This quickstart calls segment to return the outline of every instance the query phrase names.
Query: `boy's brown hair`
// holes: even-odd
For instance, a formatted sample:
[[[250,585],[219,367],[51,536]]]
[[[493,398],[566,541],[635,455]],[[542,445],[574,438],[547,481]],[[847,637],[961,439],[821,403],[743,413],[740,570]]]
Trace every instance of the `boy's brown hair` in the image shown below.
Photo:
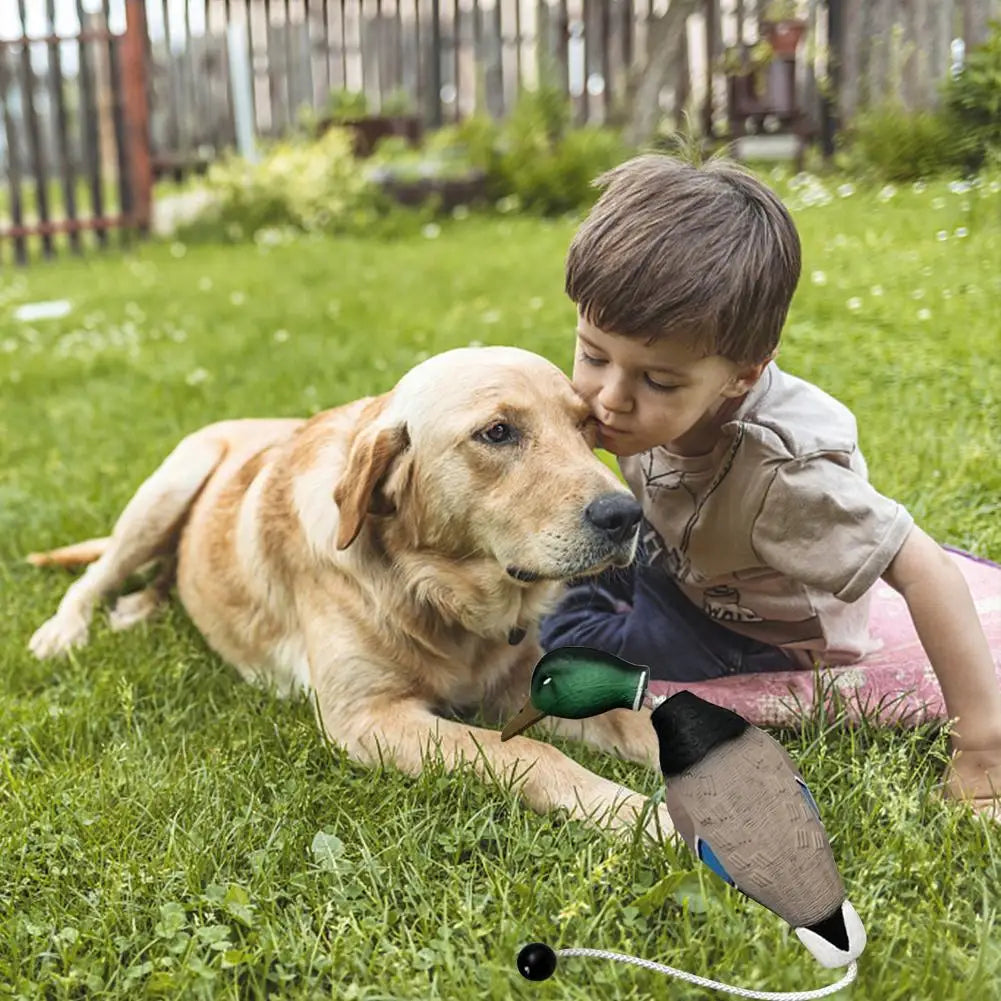
[[[793,220],[776,195],[752,175],[729,160],[715,159],[696,166],[663,154],[643,154],[619,165],[596,181],[606,189],[572,240],[566,264],[566,292],[589,322],[610,333],[656,339],[665,335],[684,336],[694,347],[742,364],[765,361],[775,350],[800,273],[801,259],[800,241]]]

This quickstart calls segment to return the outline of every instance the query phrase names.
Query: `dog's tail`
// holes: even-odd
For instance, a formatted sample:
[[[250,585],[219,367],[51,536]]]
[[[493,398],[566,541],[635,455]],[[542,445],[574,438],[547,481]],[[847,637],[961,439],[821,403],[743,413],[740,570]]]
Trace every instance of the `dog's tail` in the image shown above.
[[[50,567],[55,566],[69,568],[90,564],[98,559],[106,550],[110,542],[110,537],[90,539],[52,550],[47,552],[31,553],[26,558],[27,562],[37,567]]]

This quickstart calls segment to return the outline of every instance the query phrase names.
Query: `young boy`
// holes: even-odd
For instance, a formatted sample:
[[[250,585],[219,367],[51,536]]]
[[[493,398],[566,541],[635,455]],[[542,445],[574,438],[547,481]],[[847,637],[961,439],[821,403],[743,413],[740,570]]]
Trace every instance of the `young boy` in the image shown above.
[[[697,167],[661,155],[642,155],[602,177],[604,193],[572,241],[566,267],[566,292],[579,308],[573,384],[592,406],[600,446],[619,457],[622,472],[644,509],[640,551],[633,567],[573,586],[541,629],[544,648],[584,644],[650,667],[654,678],[689,681],[742,672],[854,663],[869,650],[868,591],[880,576],[902,594],[956,724],[947,793],[990,810],[995,790],[1001,795],[1001,692],[966,582],[943,550],[915,525],[907,510],[869,485],[852,413],[817,387],[781,371],[774,362],[781,330],[800,274],[800,244],[793,221],[777,197],[750,174],[722,159]]]

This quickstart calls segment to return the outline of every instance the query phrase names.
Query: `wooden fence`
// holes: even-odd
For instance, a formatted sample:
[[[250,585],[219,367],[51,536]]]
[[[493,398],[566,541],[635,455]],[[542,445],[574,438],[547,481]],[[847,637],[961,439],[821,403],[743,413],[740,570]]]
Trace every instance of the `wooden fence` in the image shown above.
[[[57,0],[34,0],[29,9],[25,0],[17,0],[16,32],[0,39],[0,106],[2,113],[3,184],[0,191],[0,264],[9,255],[18,263],[25,264],[34,249],[50,258],[61,245],[79,254],[87,241],[106,246],[111,231],[126,239],[149,226],[151,210],[151,183],[145,79],[145,29],[142,0],[125,0],[118,30],[111,27],[107,0],[96,16],[90,16],[80,0],[70,9],[76,18],[74,30],[57,31]],[[13,11],[13,0],[6,0],[2,12]],[[66,64],[67,50],[72,50],[72,69]]]
[[[279,137],[293,128],[303,107],[321,113],[333,89],[364,93],[370,110],[406,102],[431,125],[458,120],[479,109],[498,117],[509,113],[522,87],[534,87],[543,75],[562,86],[572,102],[577,122],[606,122],[627,116],[636,78],[652,60],[671,60],[677,67],[659,96],[661,106],[677,119],[683,109],[693,113],[707,131],[717,130],[727,117],[727,86],[719,65],[727,47],[756,40],[766,0],[699,0],[676,49],[666,53],[656,49],[656,29],[675,0],[148,0],[153,56],[154,149],[164,163],[170,150],[183,150],[179,160],[212,157],[215,149],[233,140],[227,93],[224,30],[232,22],[246,24],[253,72],[256,126],[260,136]],[[893,93],[912,108],[934,104],[938,85],[949,71],[952,39],[961,37],[970,46],[985,39],[990,17],[1001,17],[1001,0],[799,0],[799,12],[810,28],[798,60],[799,92],[806,116],[820,123],[821,82],[833,74],[839,86],[835,111],[843,122],[869,101]]]
[[[626,122],[644,103],[678,123],[685,112],[709,135],[734,126],[733,91],[720,65],[735,46],[754,44],[767,0],[0,0],[0,263],[9,246],[16,260],[25,260],[31,239],[49,256],[59,241],[78,251],[85,240],[107,243],[107,231],[141,229],[149,223],[149,174],[183,173],[208,163],[236,143],[226,28],[242,24],[251,73],[256,134],[276,138],[295,128],[305,110],[321,118],[334,90],[363,93],[371,112],[408,105],[430,125],[459,120],[479,109],[498,117],[509,113],[523,88],[533,88],[543,78],[564,88],[578,123]],[[798,0],[809,30],[795,60],[795,102],[814,135],[849,120],[861,105],[892,94],[911,107],[931,105],[954,59],[954,39],[973,45],[986,38],[990,17],[1001,17],[1001,0]],[[684,22],[682,30],[664,33],[671,19]]]

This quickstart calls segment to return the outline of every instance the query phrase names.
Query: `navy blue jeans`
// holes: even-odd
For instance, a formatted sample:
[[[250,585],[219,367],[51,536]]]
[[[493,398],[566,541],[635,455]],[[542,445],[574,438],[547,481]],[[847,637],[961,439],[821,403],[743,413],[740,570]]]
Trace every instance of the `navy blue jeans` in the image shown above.
[[[701,611],[685,595],[664,570],[647,565],[641,552],[630,568],[609,570],[595,578],[571,586],[555,610],[541,621],[540,642],[545,651],[564,646],[584,646],[610,653],[630,662],[649,667],[651,679],[687,682],[702,681],[727,675],[792,669],[796,663],[781,649],[741,635],[720,624]]]

